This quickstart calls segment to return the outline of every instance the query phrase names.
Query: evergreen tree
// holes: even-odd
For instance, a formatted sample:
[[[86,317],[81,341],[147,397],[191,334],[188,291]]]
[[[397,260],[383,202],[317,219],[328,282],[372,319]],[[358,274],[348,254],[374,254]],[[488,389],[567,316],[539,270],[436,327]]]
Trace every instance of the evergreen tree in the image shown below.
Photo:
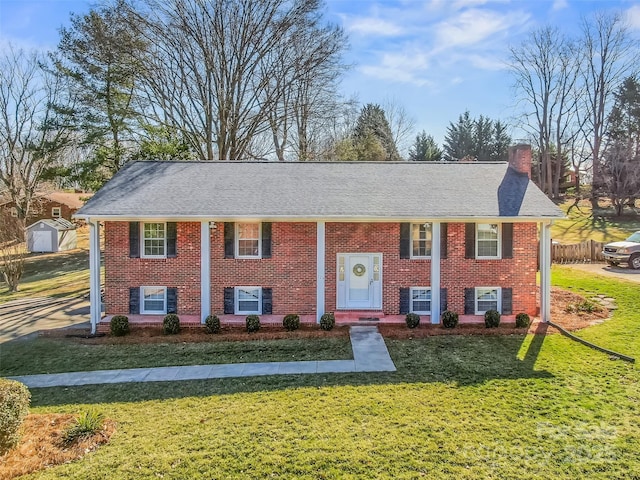
[[[85,15],[71,14],[71,27],[61,29],[61,39],[59,44],[57,64],[59,73],[71,81],[78,100],[73,113],[76,125],[83,135],[80,141],[90,152],[86,160],[75,166],[76,179],[83,187],[95,189],[99,187],[123,166],[130,158],[136,138],[136,129],[140,118],[139,103],[136,97],[136,81],[141,70],[145,43],[138,38],[120,15],[117,8],[104,7],[98,10],[91,10]]]
[[[458,122],[449,124],[445,138],[444,148],[445,160],[450,161],[458,161],[464,158],[472,158],[482,161],[506,161],[508,157],[508,146],[512,142],[504,124],[499,121],[494,121],[482,115],[476,119],[471,118],[470,114],[467,110],[463,115],[459,116]]]
[[[381,160],[396,161],[400,159],[390,126],[384,111],[379,105],[372,104],[368,104],[362,108],[356,123],[353,134],[353,140],[359,151],[358,160]],[[379,150],[376,144],[377,139],[384,152],[383,158],[369,158],[368,155]]]
[[[441,161],[443,151],[439,148],[431,135],[427,135],[424,130],[417,135],[414,143],[409,152],[409,160],[414,161]]]

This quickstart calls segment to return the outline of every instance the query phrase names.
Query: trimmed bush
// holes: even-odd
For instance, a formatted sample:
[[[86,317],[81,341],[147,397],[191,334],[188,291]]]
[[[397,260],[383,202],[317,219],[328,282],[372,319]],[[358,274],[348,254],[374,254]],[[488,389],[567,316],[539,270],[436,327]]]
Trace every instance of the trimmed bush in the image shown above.
[[[320,321],[320,328],[323,330],[328,331],[332,330],[335,325],[335,318],[333,313],[326,313],[321,316]]]
[[[529,315],[525,313],[518,313],[515,318],[516,324],[516,328],[525,328],[529,326],[531,322]]]
[[[208,315],[205,320],[205,329],[207,333],[212,334],[217,334],[221,332],[221,327],[219,318],[215,315]]]
[[[92,409],[87,411],[82,415],[75,419],[73,424],[64,431],[63,436],[63,444],[67,446],[79,440],[91,437],[102,430],[105,418],[103,413],[97,411],[97,410]]]
[[[458,325],[459,317],[457,313],[449,310],[446,310],[442,315],[442,324],[444,328],[454,328]]]
[[[179,333],[180,329],[180,322],[179,318],[177,314],[167,314],[163,320],[163,334],[175,334]]]
[[[2,455],[17,445],[19,438],[19,429],[24,419],[28,413],[28,409],[30,401],[30,393],[27,387],[23,384],[16,381],[4,379],[0,379],[0,455]]]
[[[496,310],[489,310],[487,311],[486,311],[484,316],[485,326],[488,328],[495,328],[499,326],[501,314]]]
[[[258,315],[248,315],[246,318],[246,329],[248,333],[257,332],[260,328],[260,319]]]
[[[284,328],[288,331],[292,331],[297,330],[300,326],[300,319],[299,315],[295,314],[287,314],[283,319],[283,324]]]
[[[418,314],[412,313],[408,313],[406,316],[405,320],[407,327],[411,329],[415,328],[419,325],[420,321],[420,317]]]
[[[111,318],[110,323],[110,331],[111,335],[116,336],[124,336],[130,332],[129,323],[128,317],[123,315],[116,315]]]

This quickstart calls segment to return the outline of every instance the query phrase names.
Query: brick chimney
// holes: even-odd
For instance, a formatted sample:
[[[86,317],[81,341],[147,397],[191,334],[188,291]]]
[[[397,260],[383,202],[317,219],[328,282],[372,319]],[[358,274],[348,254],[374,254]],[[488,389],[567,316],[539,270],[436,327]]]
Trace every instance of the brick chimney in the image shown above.
[[[531,145],[527,144],[517,144],[519,145],[511,146],[508,150],[509,166],[519,173],[526,173],[530,179],[531,177],[532,155],[531,149]]]

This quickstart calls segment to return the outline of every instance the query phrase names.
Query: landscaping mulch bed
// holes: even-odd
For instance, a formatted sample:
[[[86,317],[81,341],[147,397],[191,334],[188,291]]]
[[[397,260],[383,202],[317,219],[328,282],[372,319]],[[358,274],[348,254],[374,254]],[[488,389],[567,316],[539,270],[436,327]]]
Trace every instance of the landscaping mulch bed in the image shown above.
[[[86,344],[128,344],[151,343],[185,343],[239,341],[345,337],[349,336],[349,328],[345,326],[336,326],[332,331],[324,331],[315,325],[303,325],[297,330],[292,332],[286,331],[280,326],[263,326],[258,332],[248,333],[243,326],[223,327],[219,334],[206,334],[204,327],[195,327],[183,328],[178,335],[163,335],[161,327],[133,327],[128,335],[121,337],[114,337],[110,335],[91,337],[86,329],[65,329],[45,331],[40,334],[49,337],[67,337],[73,341]],[[379,329],[384,337],[397,339],[410,338],[418,338],[437,335],[508,335],[530,333],[547,333],[547,328],[535,320],[529,328],[515,328],[514,324],[504,324],[496,328],[488,329],[482,324],[461,324],[453,329],[446,329],[439,325],[422,324],[414,329],[409,329],[404,325],[392,325],[378,324]],[[570,306],[582,303],[586,300],[583,296],[558,288],[552,288],[551,297],[551,314],[553,321],[568,330],[573,331],[604,322],[610,315],[609,309],[596,299],[594,303],[598,304],[598,310],[591,312],[569,312]],[[548,333],[558,333],[552,328]]]
[[[64,445],[62,440],[65,429],[73,422],[74,416],[69,414],[31,414],[26,417],[21,429],[21,437],[17,446],[0,458],[0,480],[11,479],[53,466],[79,459],[107,442],[115,431],[115,423],[110,420],[105,420],[102,431],[90,437],[79,440],[68,446]]]

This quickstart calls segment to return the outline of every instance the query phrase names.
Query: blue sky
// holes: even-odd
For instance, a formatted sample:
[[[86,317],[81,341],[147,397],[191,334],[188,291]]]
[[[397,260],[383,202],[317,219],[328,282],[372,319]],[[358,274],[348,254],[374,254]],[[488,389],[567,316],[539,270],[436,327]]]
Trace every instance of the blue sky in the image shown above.
[[[379,1],[356,0],[327,0],[328,18],[344,27],[349,36],[351,46],[346,59],[353,66],[341,83],[344,96],[356,96],[361,103],[383,103],[389,100],[403,106],[415,121],[418,130],[426,129],[441,144],[447,125],[468,109],[475,118],[480,114],[515,124],[516,108],[512,86],[513,82],[505,68],[509,46],[519,44],[531,29],[546,25],[555,25],[568,34],[577,34],[582,16],[598,11],[618,10],[624,14],[635,34],[640,35],[640,2],[624,0],[388,0]],[[52,49],[57,45],[59,27],[68,24],[69,12],[82,13],[88,11],[92,2],[81,0],[0,0],[0,46],[10,42],[25,48]]]

